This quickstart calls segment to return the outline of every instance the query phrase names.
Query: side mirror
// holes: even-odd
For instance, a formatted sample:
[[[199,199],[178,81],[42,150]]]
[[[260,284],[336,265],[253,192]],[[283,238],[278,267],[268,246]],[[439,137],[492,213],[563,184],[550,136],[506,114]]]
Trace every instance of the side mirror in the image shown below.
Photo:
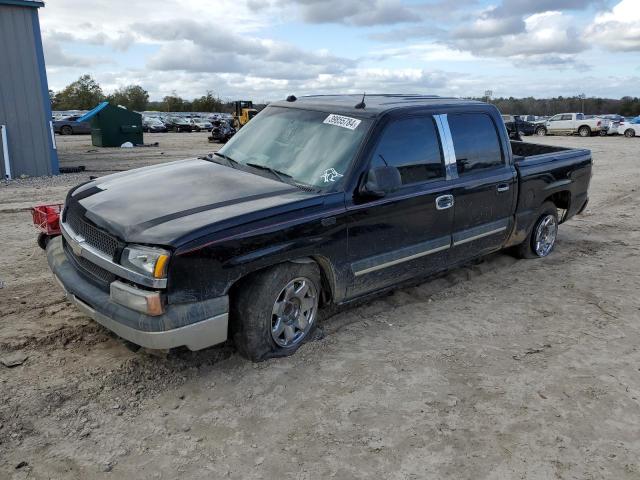
[[[395,167],[391,166],[383,166],[370,169],[367,175],[365,183],[360,187],[360,193],[365,196],[369,196],[381,198],[397,190],[402,186],[402,182],[399,170]]]

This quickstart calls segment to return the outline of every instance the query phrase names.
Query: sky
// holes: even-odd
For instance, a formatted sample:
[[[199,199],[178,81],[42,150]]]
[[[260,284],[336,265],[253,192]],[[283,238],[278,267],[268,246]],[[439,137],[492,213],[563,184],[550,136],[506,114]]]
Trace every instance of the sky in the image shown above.
[[[412,93],[459,96],[481,96],[490,89],[495,97],[538,97],[581,95],[615,98],[640,95],[640,0],[193,0],[49,0],[40,13],[49,87],[57,91],[86,72],[94,77],[107,94],[119,87],[131,84],[141,84],[155,101],[174,93],[188,100],[210,91],[224,99],[251,99],[258,102],[280,99],[290,94],[366,93]]]

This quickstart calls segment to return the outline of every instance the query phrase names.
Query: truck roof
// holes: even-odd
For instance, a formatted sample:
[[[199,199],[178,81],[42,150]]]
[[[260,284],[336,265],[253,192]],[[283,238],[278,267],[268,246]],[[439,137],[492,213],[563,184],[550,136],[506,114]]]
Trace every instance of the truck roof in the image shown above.
[[[342,113],[365,117],[375,117],[388,111],[397,109],[423,106],[466,105],[481,105],[486,103],[473,100],[450,97],[442,97],[434,95],[404,94],[366,94],[364,101],[367,106],[363,109],[355,108],[362,100],[363,94],[346,94],[344,95],[314,95],[298,97],[294,102],[285,100],[271,103],[271,105],[284,107],[309,109],[326,111],[330,110],[335,113]]]

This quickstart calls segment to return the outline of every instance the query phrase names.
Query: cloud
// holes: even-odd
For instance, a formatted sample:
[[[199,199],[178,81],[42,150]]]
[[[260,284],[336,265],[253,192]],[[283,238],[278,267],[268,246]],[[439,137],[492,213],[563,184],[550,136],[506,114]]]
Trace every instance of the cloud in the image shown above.
[[[222,73],[244,73],[248,75],[276,79],[300,79],[311,78],[321,74],[340,72],[355,65],[355,61],[335,56],[325,52],[316,52],[304,50],[288,43],[241,35],[219,28],[212,24],[184,20],[173,22],[155,22],[133,25],[139,35],[149,41],[159,42],[162,47],[147,61],[147,67],[153,70]]]
[[[501,17],[516,16],[520,16],[551,11],[582,10],[594,4],[604,4],[604,0],[512,0],[504,0],[501,4],[493,10],[495,15]]]
[[[46,40],[50,42],[70,43],[108,46],[117,51],[126,51],[136,40],[136,36],[130,31],[116,32],[110,36],[100,31],[92,24],[84,24],[79,31],[51,30],[44,30],[43,34]],[[90,33],[82,33],[82,30],[90,30]]]
[[[316,24],[329,23],[339,23],[358,26],[389,25],[407,22],[415,22],[421,20],[420,16],[416,10],[403,4],[398,0],[277,0],[276,5],[288,10],[292,6],[296,7],[303,21]]]
[[[561,55],[575,54],[586,50],[588,46],[572,26],[572,17],[557,11],[552,11],[530,15],[523,20],[524,26],[523,32],[503,35],[497,34],[488,34],[484,37],[476,35],[471,42],[466,38],[457,38],[455,33],[449,41],[450,45],[460,50],[466,50],[480,57],[502,57],[520,60],[535,56],[539,65],[545,64],[543,59],[545,55],[556,59]]]
[[[45,61],[46,65],[50,67],[89,67],[94,65],[100,61],[100,59],[86,57],[70,54],[64,51],[59,43],[50,39],[44,42],[43,40]]]
[[[174,91],[184,98],[193,98],[211,90],[229,100],[246,96],[257,101],[314,93],[408,92],[447,95],[478,95],[491,88],[499,95],[547,95],[572,93],[575,82],[590,95],[601,91],[610,96],[608,73],[600,63],[598,45],[620,52],[617,73],[625,69],[637,76],[636,61],[622,51],[638,51],[637,9],[627,10],[639,0],[417,0],[215,0],[165,0],[161,2],[121,0],[56,0],[40,11],[51,87],[60,89],[83,73],[91,73],[107,92],[132,82],[144,86],[155,100]],[[599,15],[590,13],[595,5],[617,3],[614,8],[602,8]],[[582,82],[589,64],[593,62],[592,81]],[[627,83],[618,91],[627,94],[635,83]],[[325,43],[327,31],[336,36]],[[588,7],[589,12],[573,13]],[[317,49],[329,45],[332,50]]]
[[[609,11],[604,13],[598,14],[586,30],[585,37],[589,42],[594,42],[611,50],[616,51],[640,51],[640,6],[637,0],[622,0]]]
[[[378,61],[382,61],[390,59],[398,60],[399,59],[405,59],[413,61],[432,62],[440,62],[444,61],[451,62],[462,62],[475,59],[469,52],[450,48],[446,45],[435,42],[428,42],[390,48],[376,49],[369,57]]]
[[[483,12],[470,26],[469,24],[453,30],[452,36],[466,39],[499,37],[504,35],[524,32],[526,27],[525,22],[520,16],[497,17],[493,10]]]

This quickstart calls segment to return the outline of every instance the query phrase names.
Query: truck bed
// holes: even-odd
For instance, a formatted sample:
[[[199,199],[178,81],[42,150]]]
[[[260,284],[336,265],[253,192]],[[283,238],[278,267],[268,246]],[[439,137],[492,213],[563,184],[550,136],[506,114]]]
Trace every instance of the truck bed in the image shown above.
[[[542,165],[552,162],[561,163],[580,164],[582,160],[591,160],[591,152],[587,149],[579,149],[537,144],[515,141],[510,141],[514,163],[519,170]]]
[[[567,151],[578,150],[564,147],[536,144],[519,141],[510,141],[511,145],[513,156],[515,162],[520,162],[530,157],[554,154]]]
[[[511,141],[514,162],[519,174],[519,199],[516,211],[517,230],[530,226],[540,204],[548,198],[555,197],[557,205],[565,211],[560,221],[565,221],[581,211],[586,204],[588,186],[590,181],[592,163],[590,150],[541,145],[517,141]],[[520,236],[525,232],[520,231]]]

